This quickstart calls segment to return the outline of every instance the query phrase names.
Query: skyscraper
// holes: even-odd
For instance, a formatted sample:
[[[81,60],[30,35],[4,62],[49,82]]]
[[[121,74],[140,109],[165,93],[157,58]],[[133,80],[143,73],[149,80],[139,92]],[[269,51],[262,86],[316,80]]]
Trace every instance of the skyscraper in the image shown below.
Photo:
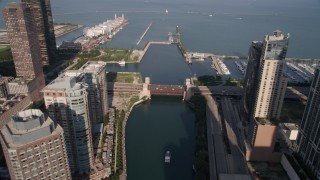
[[[28,7],[25,3],[8,3],[3,11],[4,15],[4,19],[7,27],[8,37],[10,43],[17,76],[20,77],[27,77],[32,79],[36,77],[43,76],[43,72],[41,63],[41,59],[40,48],[38,39],[37,34],[37,30],[32,9]]]
[[[23,0],[21,1],[26,3],[31,7],[35,17],[35,21],[37,26],[37,33],[39,41],[41,52],[41,57],[42,63],[43,65],[52,63],[55,59],[56,51],[56,42],[55,38],[53,20],[51,8],[50,0]]]
[[[3,11],[4,15],[4,19],[7,27],[8,37],[11,47],[17,77],[14,81],[23,86],[27,86],[30,91],[26,92],[31,96],[31,100],[34,101],[40,100],[42,96],[40,90],[44,87],[45,83],[41,60],[41,56],[39,43],[37,33],[37,27],[34,19],[34,15],[32,9],[25,4],[27,3],[8,3]]]
[[[312,82],[307,102],[301,122],[299,128],[298,141],[297,139],[298,148],[298,152],[301,157],[306,164],[311,170],[318,179],[320,179],[320,105],[319,107],[320,101],[320,71],[319,66],[315,72],[314,78]]]
[[[283,73],[284,60],[286,56],[289,40],[289,36],[284,36],[281,31],[276,31],[271,35],[265,35],[263,42],[253,41],[249,50],[248,63],[244,84],[244,92],[243,103],[244,111],[248,121],[247,132],[247,139],[251,147],[247,148],[246,159],[252,161],[278,161],[280,156],[275,145],[277,130],[277,126],[272,122],[280,117],[287,81],[287,79]]]
[[[10,121],[3,126],[0,132],[0,138],[10,175],[12,180],[19,179],[71,179],[66,149],[63,130],[60,126],[56,124],[47,116],[37,109],[29,109],[18,113],[11,118]]]
[[[88,175],[93,164],[93,151],[91,126],[88,103],[88,85],[82,82],[77,82],[75,77],[70,77],[62,74],[43,89],[44,95],[45,105],[49,115],[55,122],[61,125],[64,130],[69,161],[71,172],[74,174],[82,174],[84,173]]]
[[[244,106],[248,114],[252,117],[261,117],[259,118],[273,117],[279,119],[281,111],[287,82],[287,78],[283,75],[283,67],[285,63],[284,60],[286,56],[288,45],[289,40],[289,36],[284,36],[281,31],[276,31],[271,35],[266,35],[263,42],[253,42],[250,48],[248,60],[248,65],[246,74],[244,87],[245,91],[244,100]]]

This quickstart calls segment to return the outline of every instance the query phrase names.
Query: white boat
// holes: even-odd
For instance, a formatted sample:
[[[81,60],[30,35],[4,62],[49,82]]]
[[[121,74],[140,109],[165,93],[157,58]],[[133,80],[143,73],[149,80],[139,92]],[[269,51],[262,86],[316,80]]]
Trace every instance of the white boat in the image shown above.
[[[210,14],[209,16],[212,17],[214,15]]]
[[[171,158],[171,154],[170,151],[166,151],[165,156],[165,163],[170,163]]]
[[[166,9],[165,13],[168,14],[168,10]]]
[[[118,63],[120,66],[125,66],[125,62],[126,61],[122,60]]]

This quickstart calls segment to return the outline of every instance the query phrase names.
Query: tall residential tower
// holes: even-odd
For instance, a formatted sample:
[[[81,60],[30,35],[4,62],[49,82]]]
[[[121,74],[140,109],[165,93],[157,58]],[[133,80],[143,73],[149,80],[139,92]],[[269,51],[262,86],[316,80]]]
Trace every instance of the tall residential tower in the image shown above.
[[[37,109],[31,109],[22,111],[12,117],[2,128],[0,132],[0,137],[1,143],[11,179],[13,180],[24,179],[69,179],[71,178],[65,143],[63,130],[60,126],[56,124],[47,116]]]
[[[301,122],[299,128],[298,141],[297,139],[298,148],[298,152],[306,164],[311,170],[318,179],[320,179],[320,105],[319,107],[320,101],[320,71],[319,66],[315,72],[314,78],[312,82],[307,102]]]
[[[76,77],[72,77],[62,74],[43,89],[44,95],[45,105],[49,115],[55,122],[61,125],[65,133],[66,144],[70,167],[71,171],[73,175],[80,174],[85,174],[89,175],[90,169],[93,165],[94,154],[93,151],[92,139],[91,124],[89,112],[88,97],[88,85],[82,82],[77,82]]]
[[[283,73],[284,60],[286,56],[289,40],[289,35],[285,36],[281,31],[276,31],[271,35],[266,35],[262,42],[253,41],[250,48],[248,58],[248,64],[244,84],[244,98],[243,96],[244,109],[248,122],[248,141],[251,146],[247,151],[247,160],[258,161],[275,161],[279,160],[278,154],[275,151],[275,143],[277,131],[277,127],[272,122],[280,117],[286,87],[287,83],[287,79]]]

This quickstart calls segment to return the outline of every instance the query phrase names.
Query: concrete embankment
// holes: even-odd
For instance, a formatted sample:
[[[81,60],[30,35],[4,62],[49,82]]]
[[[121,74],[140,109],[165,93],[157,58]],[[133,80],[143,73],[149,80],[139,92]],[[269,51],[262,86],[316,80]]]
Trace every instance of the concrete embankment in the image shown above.
[[[169,45],[172,43],[168,42],[159,42],[151,41],[147,43],[142,50],[141,53],[140,57],[138,62],[140,62],[148,49],[149,49],[150,45],[156,44],[159,45]]]

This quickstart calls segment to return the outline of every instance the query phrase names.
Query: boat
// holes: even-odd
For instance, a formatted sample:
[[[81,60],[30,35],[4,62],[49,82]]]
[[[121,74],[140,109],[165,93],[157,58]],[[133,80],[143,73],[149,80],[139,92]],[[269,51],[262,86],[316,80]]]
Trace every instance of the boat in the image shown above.
[[[125,66],[125,62],[126,61],[122,60],[118,63],[120,66]]]
[[[165,156],[165,163],[170,163],[171,155],[170,151],[166,151]]]
[[[214,15],[210,14],[209,16],[212,17]]]
[[[168,14],[168,10],[166,9],[165,13]]]

